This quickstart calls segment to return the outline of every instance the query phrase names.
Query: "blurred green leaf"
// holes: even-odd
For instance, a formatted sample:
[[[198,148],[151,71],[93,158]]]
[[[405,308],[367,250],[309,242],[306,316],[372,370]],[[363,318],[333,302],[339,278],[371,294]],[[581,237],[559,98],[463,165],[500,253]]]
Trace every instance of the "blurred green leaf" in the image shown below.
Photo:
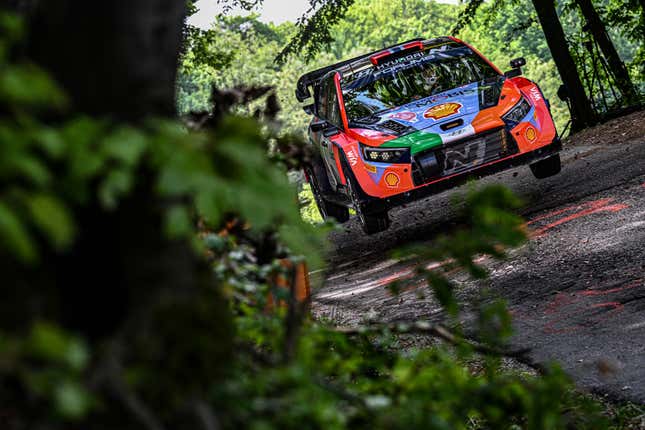
[[[89,412],[91,405],[90,395],[80,384],[72,381],[63,381],[55,388],[54,397],[56,405],[56,409],[59,414],[65,418],[70,420],[79,419],[83,417]]]
[[[102,140],[102,150],[105,155],[126,165],[131,166],[135,165],[139,160],[148,146],[148,138],[143,132],[131,127],[126,126],[118,128]]]
[[[37,253],[36,246],[27,231],[20,218],[16,215],[12,209],[0,201],[0,239],[3,245],[10,253],[15,255],[20,260],[26,263],[34,263],[37,259]]]
[[[64,94],[45,72],[33,65],[14,65],[0,71],[0,99],[4,99],[8,103],[15,106],[30,108],[44,108],[51,109],[56,107],[61,108],[65,106],[67,102]]]
[[[129,170],[115,169],[108,173],[99,186],[98,195],[100,201],[104,208],[111,210],[115,209],[118,205],[119,199],[127,194],[131,191],[134,184],[134,179],[132,174]]]
[[[187,209],[183,206],[175,205],[168,210],[166,215],[165,228],[166,233],[169,238],[173,238],[186,237],[193,229],[191,218]]]
[[[32,220],[37,227],[42,231],[51,242],[55,249],[62,250],[70,246],[76,234],[76,228],[71,213],[60,199],[52,195],[44,194],[37,194],[28,197],[28,205]]]

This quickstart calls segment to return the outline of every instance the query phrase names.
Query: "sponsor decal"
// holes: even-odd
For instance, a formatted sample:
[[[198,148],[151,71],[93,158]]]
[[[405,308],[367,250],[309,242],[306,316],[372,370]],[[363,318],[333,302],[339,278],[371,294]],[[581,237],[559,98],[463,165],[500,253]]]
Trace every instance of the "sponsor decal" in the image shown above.
[[[477,89],[473,88],[468,89],[463,89],[444,93],[431,97],[421,100],[415,103],[415,106],[419,107],[423,107],[437,102],[441,100],[457,97],[464,97],[475,94],[477,93]]]
[[[408,111],[401,111],[403,112],[398,112],[393,114],[388,117],[390,118],[397,119],[405,121],[415,123],[413,122],[417,122],[417,116],[414,112]]]
[[[467,136],[475,134],[472,125],[468,125],[466,126],[440,135],[443,143],[449,143]]]
[[[430,119],[431,118],[435,120],[449,116],[458,113],[463,106],[461,103],[454,102],[450,102],[431,107],[424,112],[424,118]]]
[[[525,133],[525,137],[531,142],[535,141],[535,140],[537,136],[536,130],[532,127],[530,126],[526,129]]]
[[[379,70],[390,69],[399,65],[412,65],[417,63],[425,57],[425,52],[420,51],[392,60],[381,63],[380,65],[375,67],[376,70],[381,71]]]
[[[486,146],[485,139],[481,138],[467,142],[462,148],[450,148],[445,151],[444,170],[444,174],[450,174],[464,168],[477,166],[483,163],[486,152]]]
[[[400,180],[399,176],[396,173],[392,172],[388,172],[385,176],[384,180],[387,186],[390,187],[395,187],[399,184]]]
[[[382,135],[382,133],[378,131],[366,129],[362,129],[358,131],[359,134],[365,137],[377,137]]]
[[[375,166],[365,163],[364,162],[364,166],[366,170],[372,173],[376,173],[377,172],[377,168]]]
[[[533,101],[537,102],[542,100],[542,96],[540,90],[536,87],[534,86],[529,89],[529,93]]]
[[[358,163],[358,159],[356,154],[353,149],[350,149],[347,153],[348,161],[349,161],[351,166],[353,167],[354,166]]]

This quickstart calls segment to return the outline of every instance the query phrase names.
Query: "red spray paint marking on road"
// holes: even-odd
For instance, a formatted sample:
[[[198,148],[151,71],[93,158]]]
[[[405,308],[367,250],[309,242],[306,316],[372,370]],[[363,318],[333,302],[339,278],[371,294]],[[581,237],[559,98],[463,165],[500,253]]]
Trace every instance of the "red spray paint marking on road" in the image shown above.
[[[600,297],[618,293],[626,290],[638,287],[643,285],[643,280],[639,279],[619,287],[606,290],[592,289],[582,291],[575,295],[560,293],[547,305],[544,314],[549,315],[560,315],[560,316],[547,322],[543,327],[543,332],[551,334],[561,334],[574,332],[602,322],[606,321],[615,316],[624,309],[624,304],[618,301],[612,301],[597,303],[587,303],[594,297]],[[578,318],[584,318],[587,313],[586,324],[576,323],[571,319]],[[604,314],[596,315],[598,311],[604,309],[608,309]]]
[[[381,278],[375,281],[378,286],[384,286],[396,281],[402,281],[412,279],[414,279],[417,274],[415,270],[411,268],[407,268]],[[454,262],[454,259],[447,259],[440,262],[433,262],[426,265],[425,270],[434,270]],[[403,290],[408,291],[418,287],[428,285],[424,282],[419,283],[418,281],[412,288],[409,287]],[[474,263],[481,263],[486,260],[486,256],[481,256],[474,259]]]
[[[609,198],[605,198],[583,204],[584,205],[571,206],[558,210],[546,214],[535,218],[526,224],[529,225],[541,220],[551,218],[577,209],[579,211],[569,215],[558,219],[536,230],[532,233],[531,237],[539,237],[544,235],[549,230],[560,225],[576,219],[582,217],[601,212],[618,212],[628,207],[627,205],[621,204],[610,204],[615,199]]]
[[[578,211],[558,219],[534,231],[530,234],[530,238],[542,237],[546,232],[558,226],[582,217],[602,212],[617,212],[629,207],[623,204],[610,204],[615,200],[612,198],[605,198],[578,205],[573,205],[550,212],[532,219],[526,223],[527,226],[542,220],[548,219],[577,210]],[[413,269],[408,268],[384,277],[375,281],[378,286],[384,286],[396,281],[401,281],[415,278],[416,273]],[[444,261],[431,263],[426,266],[426,270],[434,270],[448,264],[453,261],[449,259]],[[475,260],[476,264],[484,261],[486,257],[482,256]]]

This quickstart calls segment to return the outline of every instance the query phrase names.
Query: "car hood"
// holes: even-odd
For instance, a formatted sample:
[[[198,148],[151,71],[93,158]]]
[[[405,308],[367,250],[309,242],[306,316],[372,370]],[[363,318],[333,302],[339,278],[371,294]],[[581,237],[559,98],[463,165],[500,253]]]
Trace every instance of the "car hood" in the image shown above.
[[[361,127],[355,130],[359,136],[366,138],[365,144],[384,147],[410,147],[413,153],[424,151],[432,147],[458,140],[489,128],[504,126],[500,116],[519,100],[520,92],[513,83],[501,77],[496,80],[472,83],[430,96],[378,114],[378,121],[374,121],[365,128]],[[376,133],[381,134],[380,142],[369,142],[371,138],[376,137]],[[382,138],[387,135],[387,139]]]

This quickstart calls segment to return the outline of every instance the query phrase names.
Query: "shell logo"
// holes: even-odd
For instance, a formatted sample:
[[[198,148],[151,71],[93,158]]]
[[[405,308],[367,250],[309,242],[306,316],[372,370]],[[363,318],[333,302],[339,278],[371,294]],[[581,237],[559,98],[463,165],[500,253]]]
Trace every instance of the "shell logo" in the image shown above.
[[[436,120],[442,118],[458,113],[462,107],[462,104],[454,102],[450,102],[431,107],[424,112],[423,116],[428,119],[431,118]]]
[[[388,172],[385,176],[384,180],[387,186],[390,187],[395,187],[399,184],[400,180],[399,176],[395,173],[391,172]]]
[[[532,127],[528,127],[525,132],[525,137],[531,142],[532,142],[536,139],[537,135],[536,130]]]

